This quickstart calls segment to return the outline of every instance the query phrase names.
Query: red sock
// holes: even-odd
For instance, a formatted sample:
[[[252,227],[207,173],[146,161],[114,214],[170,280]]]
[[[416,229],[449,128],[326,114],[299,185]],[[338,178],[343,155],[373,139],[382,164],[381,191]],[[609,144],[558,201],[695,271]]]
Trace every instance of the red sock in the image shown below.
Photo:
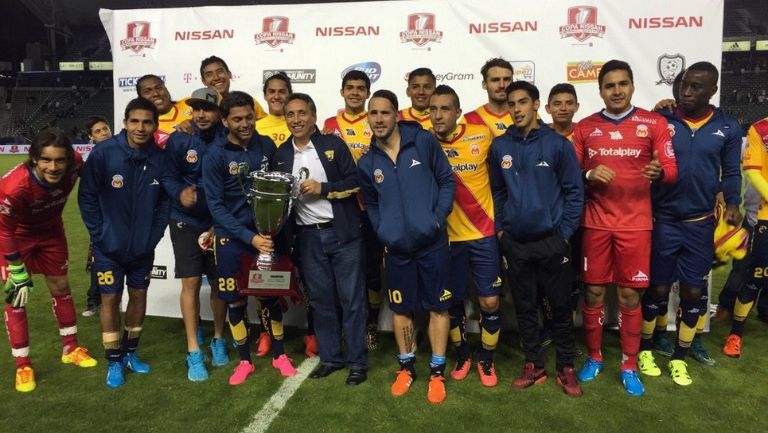
[[[14,308],[6,303],[4,315],[6,327],[10,341],[11,351],[15,359],[16,368],[20,368],[26,366],[31,366],[31,362],[29,358],[29,338],[27,316],[25,308]]]
[[[619,330],[622,353],[622,359],[621,370],[629,370],[637,371],[637,357],[640,345],[642,326],[642,310],[640,304],[631,309],[620,305]]]
[[[78,346],[77,337],[76,314],[73,300],[70,294],[65,295],[53,296],[52,300],[53,312],[58,324],[62,347],[65,354],[70,352]]]
[[[601,350],[603,327],[605,319],[605,314],[603,308],[603,304],[598,304],[593,306],[589,306],[584,302],[582,309],[585,338],[589,357],[599,362],[603,361]]]

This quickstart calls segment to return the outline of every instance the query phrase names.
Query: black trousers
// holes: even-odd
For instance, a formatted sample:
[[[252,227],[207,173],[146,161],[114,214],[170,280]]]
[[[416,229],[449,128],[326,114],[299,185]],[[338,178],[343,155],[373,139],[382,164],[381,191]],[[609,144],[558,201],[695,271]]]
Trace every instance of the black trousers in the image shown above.
[[[552,315],[552,324],[553,338],[556,350],[556,364],[559,372],[565,367],[573,367],[576,352],[571,305],[572,281],[573,270],[570,261],[570,249],[568,243],[557,233],[538,240],[528,241],[514,240],[506,231],[499,242],[508,265],[508,275],[513,295],[519,330],[526,362],[534,362],[538,368],[544,366],[543,354],[539,342],[539,303],[537,291],[541,290],[550,304]]]

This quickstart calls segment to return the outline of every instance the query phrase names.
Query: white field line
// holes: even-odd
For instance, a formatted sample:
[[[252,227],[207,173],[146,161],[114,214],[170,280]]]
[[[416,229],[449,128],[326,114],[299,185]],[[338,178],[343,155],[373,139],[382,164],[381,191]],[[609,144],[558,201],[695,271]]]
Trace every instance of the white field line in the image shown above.
[[[319,356],[314,356],[303,361],[297,369],[297,374],[291,378],[286,378],[281,386],[264,405],[258,413],[253,418],[250,424],[243,429],[243,433],[261,433],[266,432],[271,423],[279,414],[287,402],[293,395],[307,378],[309,374],[319,363]]]

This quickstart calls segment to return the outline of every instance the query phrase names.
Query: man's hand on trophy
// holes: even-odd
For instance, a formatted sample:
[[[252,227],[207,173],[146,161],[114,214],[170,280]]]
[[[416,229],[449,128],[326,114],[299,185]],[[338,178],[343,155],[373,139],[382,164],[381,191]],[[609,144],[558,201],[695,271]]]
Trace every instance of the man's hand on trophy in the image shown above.
[[[258,249],[260,253],[264,254],[268,254],[274,252],[274,245],[272,240],[270,236],[266,236],[258,234],[251,239],[251,244],[254,248]]]
[[[321,195],[321,183],[320,183],[313,179],[308,179],[303,181],[300,186],[300,190],[301,194],[306,195]]]
[[[180,194],[180,202],[183,207],[189,208],[195,205],[197,201],[197,194],[195,185],[190,185],[183,189]]]

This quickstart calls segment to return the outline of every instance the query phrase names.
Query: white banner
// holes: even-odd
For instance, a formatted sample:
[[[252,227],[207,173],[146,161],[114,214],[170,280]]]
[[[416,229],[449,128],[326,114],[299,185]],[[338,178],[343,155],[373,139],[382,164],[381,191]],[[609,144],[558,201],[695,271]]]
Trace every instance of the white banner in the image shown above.
[[[225,59],[233,74],[233,89],[246,91],[261,101],[264,76],[278,70],[287,71],[294,80],[294,91],[309,93],[317,102],[319,123],[344,106],[339,93],[343,73],[353,68],[365,71],[371,78],[373,90],[387,88],[399,95],[401,108],[411,105],[405,94],[407,73],[418,67],[432,68],[440,84],[449,84],[459,93],[465,113],[486,102],[480,69],[487,59],[501,56],[515,64],[515,78],[535,82],[545,100],[552,85],[566,81],[575,84],[581,105],[577,120],[603,107],[596,82],[600,66],[610,59],[624,59],[634,68],[635,104],[649,109],[660,99],[671,97],[671,82],[678,71],[696,61],[707,61],[720,66],[724,0],[701,0],[681,2],[650,0],[639,2],[550,0],[523,4],[506,0],[458,1],[425,0],[330,4],[276,5],[99,11],[111,43],[113,55],[116,123],[122,118],[124,105],[135,96],[135,79],[150,72],[163,77],[173,97],[180,100],[202,85],[199,70],[201,60],[213,54]],[[178,316],[178,283],[171,280],[154,280],[147,311],[151,314]],[[157,251],[158,266],[165,266],[171,278],[173,269],[172,254],[167,236]],[[542,108],[542,118],[550,120]]]

